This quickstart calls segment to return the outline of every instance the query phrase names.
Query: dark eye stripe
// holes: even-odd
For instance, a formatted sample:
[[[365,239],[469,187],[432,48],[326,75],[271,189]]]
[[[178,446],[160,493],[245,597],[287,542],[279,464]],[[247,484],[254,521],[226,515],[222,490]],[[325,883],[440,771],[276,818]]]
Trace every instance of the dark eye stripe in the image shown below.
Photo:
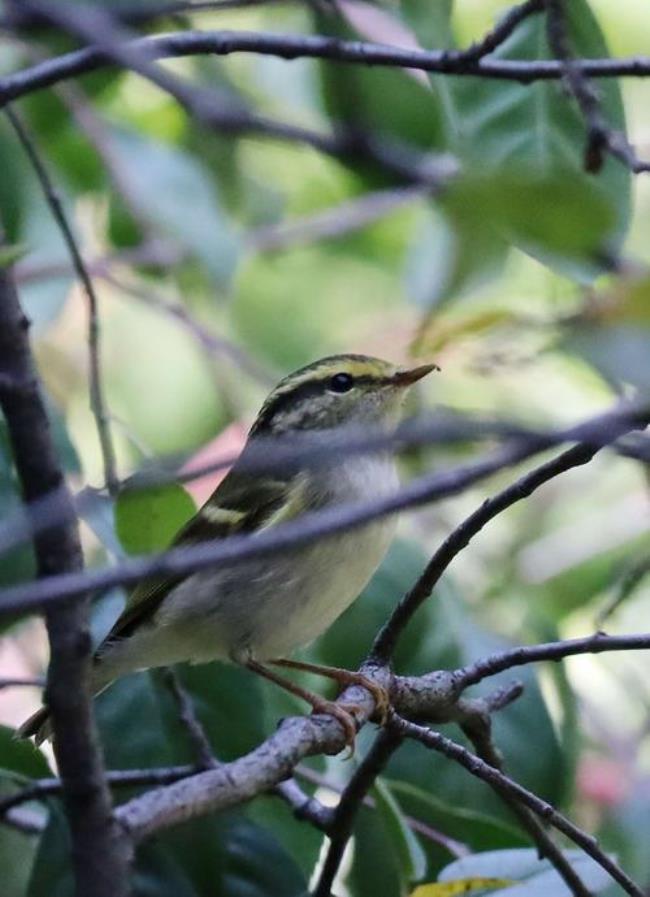
[[[271,423],[275,417],[289,406],[309,398],[321,395],[331,390],[332,374],[325,377],[308,381],[299,384],[292,389],[279,395],[264,408],[250,434],[259,434],[268,430]],[[382,384],[390,382],[391,377],[379,377],[368,375],[354,376],[354,385]]]

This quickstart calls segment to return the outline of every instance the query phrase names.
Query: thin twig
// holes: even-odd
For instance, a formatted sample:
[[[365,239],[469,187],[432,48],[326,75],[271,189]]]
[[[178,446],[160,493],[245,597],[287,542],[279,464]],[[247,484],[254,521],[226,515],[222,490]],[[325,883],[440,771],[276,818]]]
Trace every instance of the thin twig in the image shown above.
[[[575,897],[592,897],[592,895],[565,856],[549,835],[541,822],[528,807],[522,805],[512,794],[495,783],[491,783],[494,790],[518,820],[521,826],[530,836],[537,846],[540,856],[547,858],[567,885]],[[463,731],[475,748],[477,756],[500,772],[504,772],[502,756],[494,744],[492,737],[491,711],[495,704],[500,705],[506,700],[521,692],[522,687],[519,683],[519,689],[505,689],[500,700],[498,695],[490,701],[483,699],[461,699],[458,703],[462,713],[460,724]]]
[[[600,848],[596,839],[579,828],[545,801],[463,747],[439,733],[420,725],[408,721],[395,715],[390,719],[390,726],[397,734],[413,739],[459,763],[473,775],[492,786],[496,785],[531,810],[545,822],[555,827],[581,848],[597,863],[632,897],[644,897],[643,891],[623,870],[615,860]]]
[[[650,649],[650,634],[608,635],[598,632],[587,637],[514,648],[488,656],[454,672],[461,687],[466,688],[494,675],[517,666],[546,661],[557,661],[567,657],[586,654]]]
[[[115,454],[111,436],[109,419],[102,387],[98,303],[92,280],[87,270],[59,195],[52,181],[33,139],[13,109],[8,105],[4,110],[33,168],[53,217],[57,224],[71,257],[75,270],[87,297],[89,318],[88,327],[88,337],[90,380],[90,404],[95,420],[102,456],[105,482],[110,494],[115,494],[118,482]]]
[[[488,522],[514,504],[530,496],[535,490],[555,477],[571,469],[588,463],[598,451],[597,447],[577,445],[521,477],[493,497],[485,501],[447,537],[432,557],[424,571],[410,590],[397,605],[375,639],[371,652],[371,657],[381,663],[386,662],[393,653],[398,639],[417,610],[430,595],[435,586],[454,559],[484,527]]]
[[[402,738],[389,730],[382,729],[368,752],[349,781],[342,794],[333,816],[328,832],[330,844],[316,887],[313,892],[313,897],[330,897],[332,887],[353,828],[359,809],[377,777],[382,772],[392,755],[402,742]]]
[[[416,69],[433,73],[512,81],[526,84],[541,80],[561,80],[564,76],[564,65],[557,60],[520,60],[500,59],[487,56],[473,61],[474,50],[427,50],[399,48],[365,41],[346,41],[320,35],[303,35],[221,30],[217,31],[181,31],[158,36],[132,39],[127,43],[128,50],[142,54],[142,58],[149,60],[198,55],[226,55],[245,53],[275,56],[285,59],[312,58],[354,64]],[[0,105],[67,79],[85,74],[116,63],[110,54],[96,45],[63,54],[0,79]],[[644,78],[650,76],[650,56],[640,56],[626,58],[580,59],[575,61],[584,76],[603,78],[634,77]]]
[[[187,732],[195,753],[198,764],[201,769],[210,769],[218,765],[218,761],[213,752],[211,744],[201,723],[196,714],[192,698],[183,685],[175,669],[171,667],[162,669],[162,679],[175,701],[178,707],[180,719]]]

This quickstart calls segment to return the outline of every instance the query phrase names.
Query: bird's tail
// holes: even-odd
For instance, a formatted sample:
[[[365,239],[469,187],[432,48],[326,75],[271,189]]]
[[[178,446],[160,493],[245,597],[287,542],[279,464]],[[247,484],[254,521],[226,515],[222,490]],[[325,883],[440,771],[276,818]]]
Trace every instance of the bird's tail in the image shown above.
[[[15,733],[15,739],[28,739],[33,737],[37,746],[52,738],[53,732],[50,717],[50,709],[45,704],[19,726]],[[91,692],[94,698],[112,683],[114,677],[94,664],[91,680]]]
[[[50,738],[52,734],[50,719],[50,712],[47,706],[44,705],[27,719],[16,731],[15,737],[19,739],[27,739],[34,737],[36,746],[39,745],[44,741]]]

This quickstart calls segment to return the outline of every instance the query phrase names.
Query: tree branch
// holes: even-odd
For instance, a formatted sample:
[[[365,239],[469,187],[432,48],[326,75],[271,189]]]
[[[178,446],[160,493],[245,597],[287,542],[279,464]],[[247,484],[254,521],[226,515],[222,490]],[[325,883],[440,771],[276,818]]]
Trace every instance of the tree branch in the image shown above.
[[[241,562],[251,557],[265,556],[311,542],[328,535],[357,528],[371,521],[407,508],[416,507],[456,494],[488,476],[537,454],[555,442],[556,438],[541,435],[514,438],[485,456],[450,469],[422,476],[389,496],[358,503],[335,506],[302,515],[297,521],[281,524],[263,533],[230,537],[213,544],[205,543],[172,549],[157,555],[127,559],[109,568],[70,573],[0,590],[0,613],[26,612],[37,607],[48,607],[62,599],[119,584],[131,584],[151,575],[174,575],[197,571],[216,564]],[[599,445],[614,441],[626,432],[646,423],[647,411],[642,407],[623,405],[564,432],[565,438],[584,438]],[[321,449],[324,461],[332,452],[332,444],[328,442]],[[378,434],[369,438],[378,441]],[[316,455],[313,445],[308,447]]]
[[[541,80],[560,80],[564,75],[564,65],[558,60],[529,61],[497,59],[486,57],[475,59],[476,51],[472,46],[467,50],[411,50],[368,42],[340,40],[320,35],[295,35],[223,30],[219,31],[183,31],[152,37],[131,39],[126,46],[130,52],[141,54],[140,61],[200,55],[226,56],[237,53],[249,53],[274,56],[287,60],[310,58],[363,65],[414,69],[433,73],[513,81],[526,84]],[[67,79],[80,76],[116,63],[103,47],[91,46],[58,56],[0,79],[0,105]],[[637,56],[618,59],[576,59],[576,65],[585,76],[603,78],[636,77],[644,78],[650,76],[650,56]]]
[[[90,642],[87,625],[88,599],[73,603],[68,602],[47,613],[46,621],[51,651],[47,690],[47,702],[52,714],[55,751],[64,786],[64,800],[72,834],[73,856],[78,895],[93,895],[97,897],[122,897],[128,893],[128,844],[112,820],[110,796],[106,783],[91,710],[88,683]],[[0,404],[6,421],[15,464],[25,502],[29,503],[54,490],[64,490],[64,482],[49,431],[49,424],[39,389],[27,335],[29,324],[22,311],[9,269],[3,267],[0,271],[0,363],[3,373],[32,387],[26,391],[0,390]],[[44,577],[81,569],[82,559],[76,524],[69,524],[40,533],[34,539],[38,575]],[[69,507],[69,520],[73,519],[73,508]]]
[[[635,634],[615,636],[598,632],[588,637],[515,648],[491,655],[455,672],[461,687],[465,688],[513,667],[544,661],[556,661],[571,656],[612,652],[650,649],[650,634]]]
[[[389,723],[398,735],[411,738],[457,762],[475,776],[493,787],[498,787],[534,812],[541,819],[553,826],[580,847],[596,862],[632,897],[644,897],[643,892],[635,882],[627,875],[613,858],[607,855],[599,846],[597,840],[580,829],[548,803],[463,747],[437,732],[407,721],[394,715]]]

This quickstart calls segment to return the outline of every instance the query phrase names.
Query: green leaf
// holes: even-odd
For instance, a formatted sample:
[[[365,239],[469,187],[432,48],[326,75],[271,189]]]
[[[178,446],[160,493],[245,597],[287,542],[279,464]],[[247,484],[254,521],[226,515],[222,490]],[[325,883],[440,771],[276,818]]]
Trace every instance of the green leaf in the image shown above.
[[[421,74],[395,68],[344,66],[335,63],[321,62],[319,68],[326,110],[334,122],[350,124],[353,128],[378,132],[428,149],[445,146],[443,109],[435,93]],[[336,7],[316,7],[315,18],[317,32],[328,36],[350,40],[376,39],[383,34],[383,41],[400,45],[417,43],[406,22],[399,20],[398,14],[367,3],[356,3],[343,6],[344,14]],[[361,165],[358,170],[367,173],[367,166]],[[373,171],[370,176],[373,181],[378,175]]]
[[[113,132],[113,145],[123,164],[127,166],[137,193],[136,199],[151,221],[176,240],[204,264],[206,269],[220,286],[225,287],[229,284],[238,261],[239,241],[217,195],[216,185],[197,158],[178,148],[144,136],[133,131],[117,130]]]
[[[0,726],[0,800],[26,786],[34,779],[51,775],[48,764],[43,754],[29,742],[16,740],[14,731],[6,726]],[[9,824],[0,826],[0,868],[2,868],[2,897],[24,897],[27,885],[38,847],[38,838],[33,835],[26,835],[13,829]],[[23,804],[21,808],[29,808],[30,812],[35,808],[35,804]]]
[[[45,756],[30,742],[16,739],[14,730],[8,727],[0,725],[0,776],[5,777],[8,772],[22,779],[31,779],[51,776],[51,772]]]
[[[619,278],[604,294],[595,297],[583,315],[571,322],[565,329],[565,333],[559,344],[563,350],[577,354],[595,368],[603,378],[618,390],[626,382],[646,392],[650,387],[650,278],[646,276]]]
[[[140,489],[129,489],[120,494],[115,505],[115,522],[116,532],[123,547],[129,554],[145,554],[168,547],[179,530],[193,515],[196,509],[193,499],[183,487],[176,483],[160,486],[147,487]]]
[[[383,822],[390,840],[398,855],[403,886],[410,885],[422,879],[426,875],[427,863],[426,857],[415,834],[409,826],[399,805],[388,786],[381,778],[377,778],[372,789],[372,794],[375,800],[376,808]]]
[[[546,897],[551,894],[555,897],[571,897],[572,892],[548,860],[540,860],[535,849],[519,849],[484,852],[465,857],[450,864],[438,876],[439,882],[453,882],[460,879],[487,878],[504,878],[519,882],[516,887],[509,886],[490,892],[490,897]],[[599,864],[579,850],[565,850],[563,854],[588,890],[598,893],[606,888],[611,882],[609,875]]]

